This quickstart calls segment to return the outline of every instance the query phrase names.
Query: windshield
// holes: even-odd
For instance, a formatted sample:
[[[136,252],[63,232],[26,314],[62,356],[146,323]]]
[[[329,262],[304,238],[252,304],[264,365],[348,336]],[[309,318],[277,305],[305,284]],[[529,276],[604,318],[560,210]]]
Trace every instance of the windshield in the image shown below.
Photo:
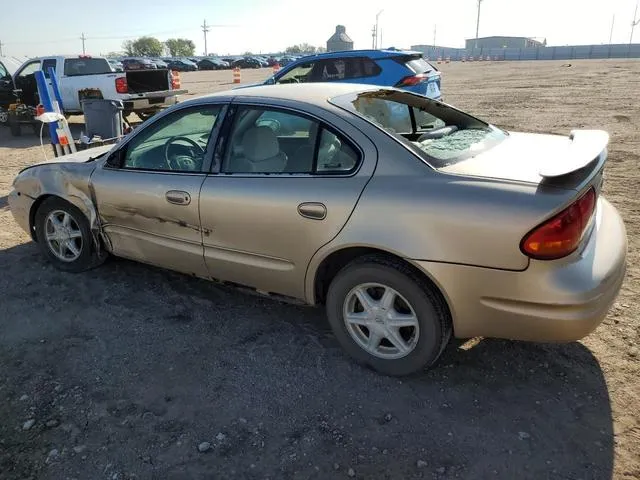
[[[435,168],[442,168],[474,156],[490,149],[506,138],[507,134],[500,129],[447,105],[413,93],[390,90],[375,90],[354,94],[342,95],[329,101],[365,119],[387,133],[414,152],[427,163]]]

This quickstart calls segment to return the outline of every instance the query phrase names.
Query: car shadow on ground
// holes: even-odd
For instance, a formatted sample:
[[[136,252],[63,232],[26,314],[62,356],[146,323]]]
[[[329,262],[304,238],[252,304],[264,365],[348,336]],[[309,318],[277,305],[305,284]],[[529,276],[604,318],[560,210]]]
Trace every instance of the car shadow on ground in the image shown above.
[[[9,401],[0,406],[0,434],[9,456],[0,464],[12,479],[36,474],[46,468],[56,479],[80,470],[88,479],[113,472],[147,478],[178,478],[206,476],[213,470],[222,478],[344,478],[350,467],[357,478],[611,478],[613,467],[613,422],[607,386],[597,359],[580,343],[553,345],[483,339],[470,348],[461,341],[453,341],[433,370],[406,378],[384,377],[354,363],[344,355],[327,325],[322,309],[289,305],[204,281],[123,260],[110,260],[97,270],[74,275],[59,272],[45,262],[32,242],[0,251],[0,290],[4,295],[0,307],[0,363],[8,367],[0,378],[0,387]],[[73,453],[72,446],[85,446],[90,463]],[[26,433],[19,427],[31,415],[38,422]],[[54,462],[46,455],[52,448],[67,452]],[[65,428],[48,428],[43,424],[52,418]],[[202,441],[210,442],[210,450],[202,454],[197,447]]]

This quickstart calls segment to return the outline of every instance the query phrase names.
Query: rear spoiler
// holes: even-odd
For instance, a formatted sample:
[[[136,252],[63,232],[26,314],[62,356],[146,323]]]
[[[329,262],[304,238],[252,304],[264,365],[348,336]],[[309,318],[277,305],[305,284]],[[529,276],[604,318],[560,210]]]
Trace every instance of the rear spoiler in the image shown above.
[[[555,178],[570,174],[587,166],[593,162],[599,159],[602,154],[605,154],[609,141],[609,135],[606,131],[600,130],[572,130],[569,135],[566,150],[559,152],[555,159],[550,159],[540,168],[539,175],[545,178]]]

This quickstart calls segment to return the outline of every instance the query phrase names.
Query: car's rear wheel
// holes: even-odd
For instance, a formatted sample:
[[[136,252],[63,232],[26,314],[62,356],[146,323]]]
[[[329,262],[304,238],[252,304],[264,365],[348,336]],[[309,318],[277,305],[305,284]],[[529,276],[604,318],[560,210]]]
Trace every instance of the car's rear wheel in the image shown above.
[[[101,264],[106,257],[105,253],[99,256],[91,231],[89,223],[85,216],[78,208],[58,197],[49,197],[39,207],[35,216],[36,237],[40,248],[45,257],[58,269],[69,272],[81,272],[95,267]]]
[[[368,256],[356,260],[342,269],[336,276],[329,287],[327,298],[327,315],[333,331],[341,345],[358,362],[369,366],[381,373],[389,375],[407,375],[423,369],[431,365],[437,360],[450,338],[452,329],[450,318],[446,305],[434,287],[401,263],[377,256]]]

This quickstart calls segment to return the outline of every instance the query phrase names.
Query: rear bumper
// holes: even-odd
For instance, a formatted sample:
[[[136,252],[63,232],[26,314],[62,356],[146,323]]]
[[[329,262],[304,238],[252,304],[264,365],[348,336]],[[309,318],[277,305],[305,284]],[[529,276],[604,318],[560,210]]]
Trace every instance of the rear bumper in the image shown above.
[[[166,90],[168,91],[150,92],[138,95],[134,94],[126,94],[121,96],[125,110],[133,111],[138,110],[147,110],[167,107],[177,103],[177,96],[188,93],[188,90]]]
[[[449,304],[453,319],[455,335],[459,338],[482,336],[517,340],[561,342],[579,340],[593,331],[604,319],[617,296],[623,281],[626,269],[627,242],[625,226],[617,210],[605,198],[600,198],[593,231],[583,248],[565,259],[553,261],[532,261],[525,271],[517,272],[429,262],[415,262],[417,266],[429,274],[440,287]]]

